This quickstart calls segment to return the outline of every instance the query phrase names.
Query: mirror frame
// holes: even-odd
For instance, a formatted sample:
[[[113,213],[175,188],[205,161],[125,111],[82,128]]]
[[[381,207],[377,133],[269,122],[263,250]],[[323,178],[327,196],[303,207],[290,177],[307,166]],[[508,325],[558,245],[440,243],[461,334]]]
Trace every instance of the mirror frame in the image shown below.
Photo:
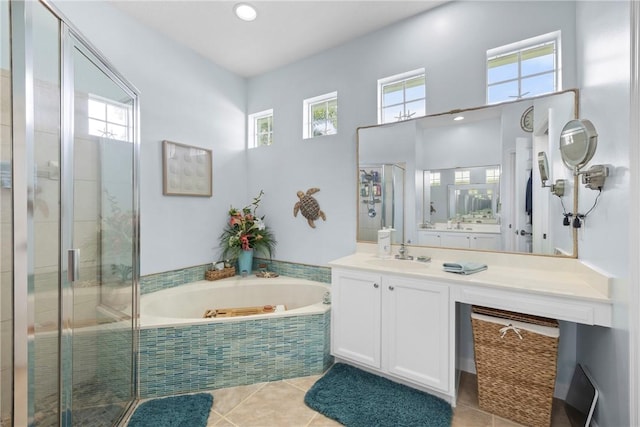
[[[471,111],[483,110],[489,108],[515,104],[526,100],[532,101],[566,93],[574,93],[574,115],[573,120],[578,120],[579,116],[579,89],[573,88],[542,95],[517,100],[460,109],[454,109],[449,111],[431,114],[404,120],[408,122],[420,120],[427,118],[458,114]],[[356,243],[375,243],[370,241],[357,240],[357,231],[359,228],[359,184],[360,174],[359,170],[360,148],[360,130],[367,129],[388,127],[399,124],[397,122],[360,126],[356,128],[356,157],[355,178],[356,188],[355,192],[356,238]],[[411,244],[408,246],[415,246],[439,249],[449,249],[511,254],[560,258],[578,258],[578,229],[572,227],[572,235],[573,249],[571,255],[557,254],[550,254],[504,251],[495,251],[480,249],[466,249],[439,247]],[[573,173],[573,203],[572,208],[574,213],[578,211],[579,177]]]

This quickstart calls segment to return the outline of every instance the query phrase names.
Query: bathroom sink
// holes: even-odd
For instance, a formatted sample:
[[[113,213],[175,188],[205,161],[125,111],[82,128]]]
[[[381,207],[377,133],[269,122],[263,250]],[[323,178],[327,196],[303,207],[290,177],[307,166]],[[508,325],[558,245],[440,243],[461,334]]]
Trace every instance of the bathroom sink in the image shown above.
[[[379,267],[384,268],[388,268],[398,270],[418,270],[427,268],[431,262],[421,262],[414,260],[383,259],[375,258],[365,261],[370,265]]]

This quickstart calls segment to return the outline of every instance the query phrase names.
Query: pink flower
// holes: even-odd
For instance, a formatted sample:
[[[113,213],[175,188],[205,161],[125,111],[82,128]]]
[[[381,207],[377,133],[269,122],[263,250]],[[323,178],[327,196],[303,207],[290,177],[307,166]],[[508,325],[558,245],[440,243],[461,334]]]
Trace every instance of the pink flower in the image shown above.
[[[249,250],[251,249],[248,236],[244,235],[240,237],[241,243],[241,245],[243,250]]]

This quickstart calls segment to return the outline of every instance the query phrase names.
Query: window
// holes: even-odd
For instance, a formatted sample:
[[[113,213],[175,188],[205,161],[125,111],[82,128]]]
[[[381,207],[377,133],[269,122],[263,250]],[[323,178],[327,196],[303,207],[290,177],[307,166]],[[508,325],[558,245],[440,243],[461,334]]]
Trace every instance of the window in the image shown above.
[[[338,109],[337,98],[337,92],[333,92],[324,95],[304,100],[303,105],[303,138],[306,139],[320,136],[337,134],[338,130],[338,118],[337,113]]]
[[[430,186],[440,186],[441,184],[441,177],[440,172],[430,172],[430,176],[429,178],[430,182]]]
[[[88,133],[91,135],[130,142],[132,141],[131,128],[131,106],[90,94],[88,101]]]
[[[561,89],[560,78],[560,32],[558,31],[497,48],[487,50],[487,103],[489,104],[535,96],[554,92]]]
[[[500,173],[500,169],[498,168],[494,168],[496,169],[486,169],[486,183],[488,184],[495,183],[499,183]]]
[[[420,69],[378,80],[378,124],[400,121],[416,117],[424,116],[426,107],[425,74],[424,69]]]
[[[454,182],[456,185],[461,184],[470,184],[470,171],[468,170],[456,170],[455,173],[454,178]]]
[[[248,144],[249,148],[254,148],[262,146],[270,146],[273,142],[273,110],[271,109],[249,115],[248,126],[248,134],[249,140]]]

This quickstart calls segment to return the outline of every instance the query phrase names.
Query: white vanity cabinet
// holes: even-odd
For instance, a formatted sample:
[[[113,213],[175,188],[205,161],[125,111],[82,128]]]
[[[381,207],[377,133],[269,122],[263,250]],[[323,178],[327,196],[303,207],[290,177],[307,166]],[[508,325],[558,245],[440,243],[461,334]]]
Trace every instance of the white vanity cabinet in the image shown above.
[[[333,355],[371,368],[381,369],[381,276],[362,272],[342,271],[334,271],[332,273],[332,284],[331,297],[332,301],[331,320],[331,350]]]
[[[499,233],[482,233],[458,231],[432,231],[418,230],[418,244],[423,245],[437,247],[471,249],[500,250],[501,240]]]
[[[473,249],[496,250],[502,250],[501,245],[501,238],[500,234],[480,233],[471,233],[469,237],[470,237],[470,244],[469,248]]]
[[[336,357],[366,368],[371,368],[383,375],[446,394],[450,392],[451,363],[450,334],[452,319],[448,286],[425,280],[413,279],[387,274],[378,275],[360,271],[334,269],[332,273],[332,301],[331,338],[332,354]]]
[[[430,281],[411,279],[394,276],[384,276],[382,292],[383,369],[395,376],[445,392],[449,389],[448,381],[450,373],[449,359],[450,327],[450,302],[448,286],[435,283]]]
[[[422,230],[418,229],[418,244],[423,246],[441,247],[441,231]]]

